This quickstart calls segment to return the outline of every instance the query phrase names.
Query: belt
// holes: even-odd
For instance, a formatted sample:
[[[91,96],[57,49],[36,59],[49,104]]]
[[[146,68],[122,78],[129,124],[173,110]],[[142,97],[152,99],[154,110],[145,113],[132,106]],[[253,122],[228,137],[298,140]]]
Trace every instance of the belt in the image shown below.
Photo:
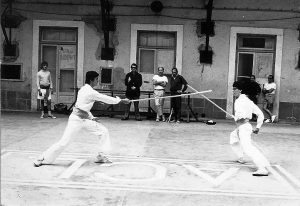
[[[249,119],[247,118],[243,119],[240,119],[236,121],[236,125],[239,126],[249,122]]]
[[[153,89],[156,90],[166,90],[164,89]]]

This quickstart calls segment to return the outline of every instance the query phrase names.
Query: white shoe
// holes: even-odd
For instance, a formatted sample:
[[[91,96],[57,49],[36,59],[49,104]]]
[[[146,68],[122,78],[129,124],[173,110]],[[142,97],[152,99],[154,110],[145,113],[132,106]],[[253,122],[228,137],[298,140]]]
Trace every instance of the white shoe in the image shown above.
[[[42,166],[43,162],[44,159],[37,159],[33,161],[33,163],[34,167],[38,167]]]
[[[247,162],[243,159],[245,158],[240,158],[237,160],[235,161],[241,164],[245,164]]]
[[[275,120],[276,118],[276,115],[272,115],[271,120],[272,124]]]
[[[269,172],[264,168],[260,168],[251,175],[255,176],[268,176]]]
[[[268,123],[272,122],[271,121],[270,119],[267,119],[263,122]]]
[[[93,162],[98,163],[102,163],[100,164],[108,163],[112,163],[112,161],[111,161],[106,157],[102,155],[98,154],[100,155],[97,155],[96,160]]]

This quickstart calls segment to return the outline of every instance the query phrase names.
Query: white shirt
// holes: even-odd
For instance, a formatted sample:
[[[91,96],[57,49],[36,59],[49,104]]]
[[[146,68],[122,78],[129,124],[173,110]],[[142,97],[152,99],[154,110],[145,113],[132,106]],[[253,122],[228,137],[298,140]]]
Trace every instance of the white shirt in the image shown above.
[[[161,82],[165,82],[168,83],[168,78],[165,76],[154,75],[153,77],[153,81]],[[160,85],[154,85],[154,89],[164,89],[166,88]]]
[[[118,104],[121,100],[120,98],[116,98],[102,94],[93,89],[89,84],[85,84],[79,91],[78,93],[77,100],[75,106],[75,108],[82,110],[88,113],[89,115],[89,119],[91,119],[94,117],[93,116],[90,111],[95,101],[103,102],[107,104]]]
[[[240,119],[252,119],[252,113],[256,114],[257,116],[257,124],[256,128],[260,128],[262,126],[263,122],[264,116],[262,112],[257,105],[252,102],[245,94],[241,94],[235,101],[234,105],[235,113],[235,121],[239,120]]]
[[[274,89],[270,94],[275,94],[276,86],[275,82],[271,82],[273,83],[265,83],[263,88],[267,90]]]

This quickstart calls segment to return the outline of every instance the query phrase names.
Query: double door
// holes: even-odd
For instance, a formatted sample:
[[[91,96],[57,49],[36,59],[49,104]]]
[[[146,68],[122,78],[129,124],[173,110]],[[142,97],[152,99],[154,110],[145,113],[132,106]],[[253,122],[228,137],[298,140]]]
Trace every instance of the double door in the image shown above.
[[[76,45],[71,45],[49,44],[41,44],[41,53],[40,58],[41,56],[40,62],[44,61],[48,61],[48,69],[50,72],[53,85],[53,89],[52,100],[53,104],[59,103],[63,103],[69,105],[71,105],[75,100],[75,92],[76,82],[75,84],[76,79],[77,63],[76,65],[77,60]]]

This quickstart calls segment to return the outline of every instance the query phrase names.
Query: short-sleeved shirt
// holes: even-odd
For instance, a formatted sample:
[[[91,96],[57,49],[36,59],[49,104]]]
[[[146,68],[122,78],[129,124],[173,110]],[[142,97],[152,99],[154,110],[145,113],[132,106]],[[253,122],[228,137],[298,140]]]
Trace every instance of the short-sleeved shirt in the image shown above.
[[[265,83],[264,85],[264,89],[268,90],[273,89],[275,89],[269,94],[275,94],[276,86],[277,85],[273,82],[271,83]]]
[[[180,75],[177,75],[174,79],[173,75],[171,78],[170,85],[170,90],[171,92],[175,92],[179,90],[181,90],[183,85],[187,85],[187,81]]]
[[[154,75],[153,77],[153,81],[154,80],[161,82],[163,81],[164,82],[168,83],[168,78],[165,76]],[[165,87],[160,85],[154,85],[154,89],[160,90],[161,89],[165,89]]]

